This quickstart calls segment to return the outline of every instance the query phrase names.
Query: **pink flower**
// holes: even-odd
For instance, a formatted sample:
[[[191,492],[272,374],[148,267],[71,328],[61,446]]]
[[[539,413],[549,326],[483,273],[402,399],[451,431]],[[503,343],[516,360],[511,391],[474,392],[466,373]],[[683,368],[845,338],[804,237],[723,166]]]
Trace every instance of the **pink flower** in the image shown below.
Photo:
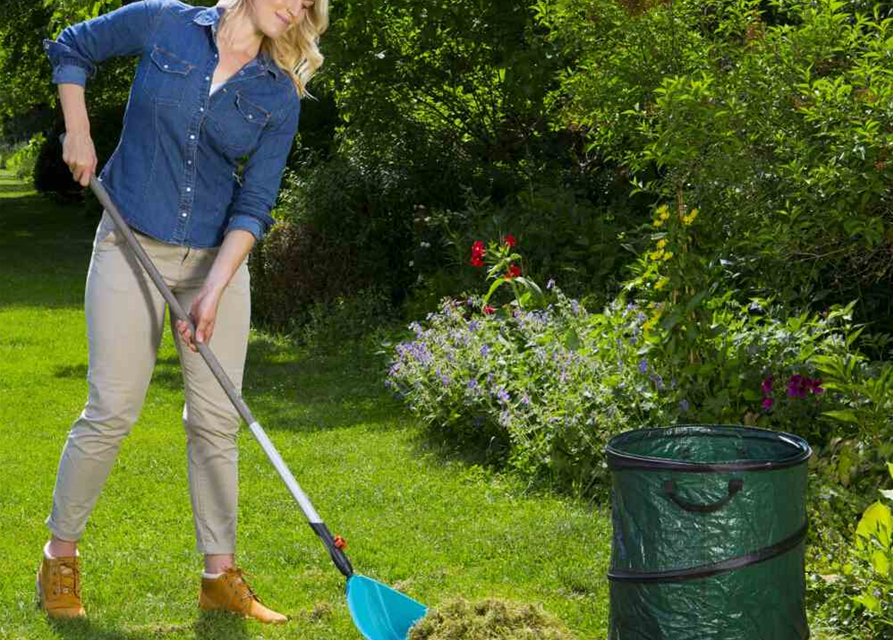
[[[787,391],[788,396],[793,397],[805,398],[808,393],[816,394],[820,394],[825,391],[821,386],[822,380],[818,378],[814,379],[797,374],[793,374],[788,382]]]
[[[815,394],[820,394],[824,392],[824,389],[820,385],[822,384],[822,380],[818,378],[814,379],[808,378],[806,382],[806,386],[808,387],[809,391]]]
[[[761,389],[764,395],[772,394],[773,388],[773,375],[769,375],[763,380],[761,385]]]
[[[806,386],[806,378],[798,374],[793,374],[789,380],[787,387],[787,395],[791,397],[798,397],[802,398],[806,396],[807,391]]]
[[[484,309],[483,307],[483,312],[485,315],[489,315],[495,313],[495,309],[489,305],[485,305]]]
[[[762,402],[762,408],[767,410],[771,408],[774,404],[774,400],[770,397],[765,397]]]

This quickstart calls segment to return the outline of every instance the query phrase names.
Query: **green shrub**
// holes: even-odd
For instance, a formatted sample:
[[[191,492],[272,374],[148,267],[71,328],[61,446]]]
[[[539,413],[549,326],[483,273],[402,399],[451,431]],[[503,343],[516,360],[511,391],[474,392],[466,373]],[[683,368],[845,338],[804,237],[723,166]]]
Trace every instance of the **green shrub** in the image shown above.
[[[656,206],[667,202],[679,218],[698,208],[706,220],[690,249],[715,268],[705,269],[698,291],[711,279],[798,307],[859,299],[863,317],[882,310],[893,324],[887,291],[893,263],[889,229],[893,167],[887,123],[893,120],[893,78],[888,71],[893,48],[893,19],[885,3],[822,1],[816,2],[642,2],[606,0],[538,0],[533,7],[539,20],[562,51],[578,61],[564,70],[554,99],[561,101],[564,127],[586,130],[592,152],[621,163],[641,192],[650,196]],[[876,292],[870,301],[861,295],[867,288]],[[653,231],[645,228],[633,247]]]
[[[461,302],[445,297],[440,312],[427,314],[425,327],[416,321],[409,326],[415,337],[397,345],[386,384],[430,427],[444,431],[457,441],[487,445],[497,461],[506,462],[532,478],[543,478],[555,485],[583,492],[603,478],[603,449],[609,437],[626,429],[668,425],[676,422],[743,423],[793,432],[822,447],[828,440],[834,412],[843,410],[849,399],[835,392],[833,399],[826,395],[814,359],[849,352],[857,335],[850,323],[852,306],[831,308],[827,313],[790,316],[780,307],[758,300],[742,305],[729,294],[697,301],[702,305],[694,335],[686,342],[674,342],[671,337],[678,325],[658,322],[664,313],[675,313],[669,305],[643,300],[614,299],[601,313],[590,313],[578,300],[567,297],[550,281],[544,291],[518,271],[513,278],[504,273],[522,257],[514,251],[514,237],[486,247],[480,242],[472,247],[472,261],[480,267],[491,264],[487,278],[493,281],[486,296],[471,294]]]
[[[338,346],[347,342],[355,342],[372,334],[378,327],[394,322],[395,315],[388,292],[382,286],[374,286],[357,292],[350,297],[338,296],[333,301],[312,303],[309,310],[309,319],[298,332],[299,341],[312,348],[325,349]]]
[[[8,162],[8,168],[14,171],[17,179],[22,180],[31,180],[39,152],[46,139],[44,133],[37,133],[26,143],[18,147],[13,153]]]
[[[294,334],[311,319],[311,308],[314,303],[323,303],[334,300],[339,296],[347,297],[369,285],[368,278],[357,271],[355,249],[338,235],[333,236],[318,230],[310,224],[279,221],[249,255],[249,268],[252,284],[252,321],[271,330]]]

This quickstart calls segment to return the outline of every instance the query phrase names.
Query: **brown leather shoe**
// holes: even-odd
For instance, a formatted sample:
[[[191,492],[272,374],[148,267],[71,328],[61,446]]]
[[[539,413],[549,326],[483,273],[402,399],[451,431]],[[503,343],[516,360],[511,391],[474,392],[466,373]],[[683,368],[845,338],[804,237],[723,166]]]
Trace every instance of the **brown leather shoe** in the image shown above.
[[[68,618],[85,617],[85,611],[82,606],[80,590],[81,582],[78,556],[48,558],[44,555],[36,576],[36,586],[38,606],[44,610],[48,616],[55,618]]]
[[[199,599],[199,608],[204,611],[226,611],[253,618],[263,623],[283,623],[287,621],[287,617],[271,610],[262,604],[257,596],[243,578],[244,572],[241,568],[231,567],[223,572],[220,577],[213,579],[202,577],[202,581]]]

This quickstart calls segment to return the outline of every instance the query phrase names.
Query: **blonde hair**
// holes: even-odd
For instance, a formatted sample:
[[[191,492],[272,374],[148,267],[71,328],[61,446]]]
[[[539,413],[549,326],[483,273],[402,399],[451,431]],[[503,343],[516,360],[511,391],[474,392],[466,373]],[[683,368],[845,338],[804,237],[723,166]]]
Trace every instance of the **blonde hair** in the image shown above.
[[[313,97],[307,90],[307,85],[318,69],[322,66],[324,58],[319,49],[319,38],[329,27],[328,0],[315,0],[313,6],[308,10],[300,23],[290,29],[281,37],[274,39],[265,36],[260,48],[287,74],[295,85],[299,95],[303,98],[308,96]],[[218,25],[218,33],[230,19],[247,10],[248,6],[254,0],[222,0],[217,3],[225,9]]]

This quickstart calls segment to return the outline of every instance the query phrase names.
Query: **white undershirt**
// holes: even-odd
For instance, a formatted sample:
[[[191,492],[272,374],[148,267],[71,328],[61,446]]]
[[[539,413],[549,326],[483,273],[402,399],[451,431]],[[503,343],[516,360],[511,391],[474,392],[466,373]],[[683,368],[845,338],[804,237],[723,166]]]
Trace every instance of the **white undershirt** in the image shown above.
[[[213,84],[211,85],[209,95],[211,95],[224,84],[224,82],[220,82],[220,83]]]

